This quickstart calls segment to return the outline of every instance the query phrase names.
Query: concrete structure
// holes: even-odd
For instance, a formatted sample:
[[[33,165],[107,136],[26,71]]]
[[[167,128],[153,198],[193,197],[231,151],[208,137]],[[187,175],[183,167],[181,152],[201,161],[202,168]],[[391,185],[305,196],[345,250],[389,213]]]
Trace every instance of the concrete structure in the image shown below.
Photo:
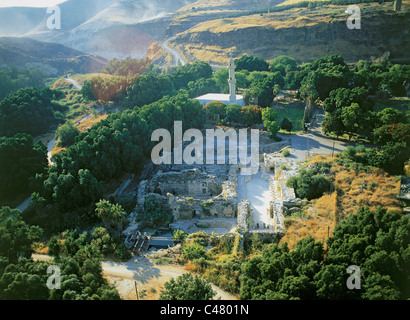
[[[230,100],[232,95],[228,94],[219,94],[211,93],[195,98],[197,100],[204,106],[209,103],[211,102],[218,101],[227,104],[227,105],[232,104],[238,104],[243,107],[245,106],[245,103],[242,95],[236,95],[236,100],[232,101]]]
[[[211,93],[195,98],[197,100],[204,106],[211,102],[218,101],[227,104],[238,104],[245,107],[245,103],[242,95],[236,95],[236,91],[235,64],[233,57],[230,55],[229,63],[228,68],[229,72],[229,76],[228,81],[230,94],[223,94]]]

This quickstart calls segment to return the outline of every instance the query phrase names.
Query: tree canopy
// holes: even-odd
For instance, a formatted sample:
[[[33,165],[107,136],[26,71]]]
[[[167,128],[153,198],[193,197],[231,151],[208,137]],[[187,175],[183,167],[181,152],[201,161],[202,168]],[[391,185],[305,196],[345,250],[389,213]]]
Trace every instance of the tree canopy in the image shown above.
[[[10,94],[0,102],[0,136],[13,136],[18,133],[28,133],[34,136],[40,134],[47,132],[51,125],[56,124],[63,119],[63,114],[68,109],[64,106],[54,101],[62,97],[62,92],[45,89],[30,88],[28,89],[21,89],[16,92]]]
[[[211,300],[216,294],[212,289],[211,285],[197,276],[194,276],[190,273],[186,273],[176,279],[177,280],[172,279],[163,286],[165,286],[165,290],[161,292],[160,299],[163,300]]]
[[[271,299],[275,300],[292,299],[306,299],[310,300],[323,299],[408,299],[410,295],[409,271],[410,233],[410,220],[399,213],[393,211],[388,213],[383,207],[371,212],[368,208],[360,208],[357,213],[351,215],[337,225],[332,236],[327,241],[328,250],[325,252],[322,242],[316,242],[311,237],[299,241],[293,251],[289,250],[286,243],[279,246],[275,244],[265,246],[261,255],[251,259],[242,265],[242,276],[241,299]],[[359,266],[361,273],[361,290],[350,290],[346,285],[349,275],[347,268],[352,265]]]

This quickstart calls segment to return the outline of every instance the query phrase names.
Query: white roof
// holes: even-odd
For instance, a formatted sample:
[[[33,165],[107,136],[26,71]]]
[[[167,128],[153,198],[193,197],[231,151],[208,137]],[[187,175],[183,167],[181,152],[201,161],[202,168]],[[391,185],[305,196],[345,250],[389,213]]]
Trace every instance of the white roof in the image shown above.
[[[194,99],[200,100],[219,101],[223,102],[228,101],[229,103],[230,99],[230,95],[228,94],[222,94],[210,93],[196,98]],[[236,95],[236,100],[243,100],[243,96],[241,95]]]

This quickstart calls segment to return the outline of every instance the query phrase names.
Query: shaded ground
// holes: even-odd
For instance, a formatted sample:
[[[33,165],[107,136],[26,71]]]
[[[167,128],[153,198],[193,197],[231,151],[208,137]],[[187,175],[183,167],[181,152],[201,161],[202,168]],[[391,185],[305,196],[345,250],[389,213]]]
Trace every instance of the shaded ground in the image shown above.
[[[127,300],[136,300],[137,298],[135,287],[136,282],[139,294],[145,295],[144,300],[158,300],[160,293],[166,282],[183,274],[188,272],[182,266],[172,265],[154,265],[151,260],[141,257],[137,257],[125,262],[102,261],[102,266],[104,275],[110,283],[115,285],[122,299]],[[228,300],[237,300],[237,298],[218,287],[212,284],[212,289],[218,293],[215,299]],[[33,254],[32,256],[35,261],[48,261],[53,259],[52,257],[45,255]]]
[[[312,125],[308,133],[292,135],[282,134],[278,134],[282,139],[291,139],[291,155],[288,159],[298,162],[306,159],[309,151],[310,156],[315,154],[330,155],[341,152],[350,145],[355,145],[353,143],[337,140],[327,136],[322,133],[322,125],[325,115],[324,110],[319,109],[317,113],[316,118],[312,121]]]

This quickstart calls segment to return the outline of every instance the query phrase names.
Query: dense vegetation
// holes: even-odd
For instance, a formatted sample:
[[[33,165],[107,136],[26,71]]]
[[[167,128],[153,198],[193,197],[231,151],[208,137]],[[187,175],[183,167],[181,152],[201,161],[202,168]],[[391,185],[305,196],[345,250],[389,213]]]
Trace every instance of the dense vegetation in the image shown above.
[[[325,244],[310,237],[299,241],[294,250],[290,250],[287,244],[263,244],[256,234],[244,242],[248,256],[236,255],[234,241],[227,237],[210,239],[213,248],[207,252],[204,247],[208,245],[207,237],[195,238],[184,245],[184,257],[188,262],[188,269],[200,273],[207,279],[233,293],[240,294],[240,299],[286,300],[291,299],[318,300],[358,299],[371,300],[408,299],[410,295],[408,273],[410,242],[410,220],[398,212],[386,210],[380,207],[373,211],[366,207],[361,207],[355,214],[350,215],[337,225],[332,235]],[[361,289],[348,289],[347,284],[348,279],[352,274],[347,271],[349,266],[359,266],[361,279],[352,281],[357,285],[359,280]]]
[[[28,133],[32,135],[36,135],[47,132],[51,125],[59,123],[64,117],[63,113],[67,110],[64,106],[55,101],[62,97],[62,93],[58,91],[53,91],[49,89],[41,89],[31,88],[29,89],[22,89],[10,94],[0,102],[0,136],[13,136],[18,133]]]
[[[66,99],[61,92],[47,89],[22,89],[8,95],[0,103],[0,201],[32,193],[30,208],[22,215],[6,207],[0,209],[0,298],[39,299],[117,299],[119,294],[102,279],[101,258],[105,256],[126,259],[130,257],[129,249],[122,242],[119,235],[127,223],[127,212],[136,206],[121,206],[115,199],[105,200],[108,184],[128,173],[139,174],[152,150],[151,133],[159,127],[173,132],[174,121],[182,121],[185,130],[192,128],[203,129],[206,120],[228,125],[248,127],[263,124],[273,139],[280,129],[291,132],[294,124],[273,108],[273,101],[282,89],[298,90],[298,95],[308,103],[322,104],[327,114],[323,124],[325,133],[343,136],[363,135],[373,142],[379,144],[379,148],[349,147],[334,160],[354,169],[382,168],[391,174],[401,174],[409,157],[410,129],[406,114],[394,106],[376,110],[375,98],[388,104],[390,96],[405,95],[405,82],[409,80],[410,69],[406,66],[392,65],[387,57],[369,62],[362,61],[349,68],[340,56],[331,55],[300,66],[292,58],[281,56],[269,62],[257,57],[247,56],[238,59],[236,76],[239,89],[243,89],[247,107],[213,102],[203,108],[193,97],[211,92],[227,92],[228,71],[223,68],[214,73],[209,63],[199,62],[161,71],[152,66],[148,60],[112,60],[104,70],[107,74],[86,81],[81,92],[84,100],[112,101],[124,110],[110,115],[83,134],[69,121],[55,132],[61,146],[68,149],[52,157],[53,165],[47,167],[46,147],[41,143],[33,143],[33,136],[49,131],[52,125],[65,122],[67,113]],[[182,256],[191,270],[199,272],[215,284],[246,299],[405,299],[410,297],[408,289],[410,223],[398,213],[379,208],[375,212],[362,207],[358,212],[339,223],[326,245],[309,238],[300,241],[291,252],[286,245],[264,245],[256,236],[245,244],[245,252],[238,251],[239,239],[211,237],[212,250],[206,250],[208,240],[206,235],[189,236],[182,250]],[[299,198],[316,199],[334,187],[328,166],[303,170],[288,182]],[[209,299],[213,296],[207,283],[189,275],[168,283],[161,297],[176,299],[186,298]],[[62,291],[48,291],[45,286],[49,262],[33,262],[29,257],[37,241],[45,241],[56,265],[62,268]],[[172,214],[163,211],[158,203],[148,200],[138,218],[155,227],[167,227],[172,220]],[[362,291],[346,290],[346,268],[353,264],[361,266],[364,285]],[[13,75],[14,70],[3,71],[17,84],[5,92],[29,85],[41,87],[40,79]],[[176,237],[185,241],[185,235],[178,233]],[[0,79],[8,79],[0,72]],[[311,121],[307,115],[303,121]]]
[[[211,300],[216,294],[212,289],[211,285],[197,276],[187,273],[177,278],[176,280],[172,279],[169,282],[165,283],[165,290],[161,292],[160,299],[163,300]]]
[[[54,156],[52,161],[56,164],[49,168],[48,175],[40,180],[38,191],[48,204],[54,204],[59,210],[52,215],[60,217],[55,223],[55,229],[64,226],[75,226],[78,221],[78,216],[82,216],[81,223],[89,223],[95,220],[93,212],[94,204],[101,199],[103,183],[120,176],[126,172],[140,172],[145,158],[150,156],[153,145],[151,141],[151,133],[158,128],[165,128],[171,131],[176,120],[181,120],[186,128],[202,128],[205,119],[199,102],[189,99],[187,95],[180,94],[176,96],[164,98],[159,101],[143,107],[112,114],[105,120],[100,122],[87,132],[81,134],[76,138],[76,142],[65,151]]]
[[[297,197],[301,199],[306,199],[310,200],[321,197],[325,192],[330,191],[332,184],[330,180],[325,176],[320,174],[320,172],[315,168],[308,170],[301,170],[298,176],[291,177],[286,184],[289,187],[294,189]]]
[[[37,227],[29,227],[22,219],[20,212],[3,206],[0,211],[0,299],[25,300],[109,300],[120,299],[116,289],[109,285],[103,277],[101,262],[102,255],[97,245],[104,239],[103,234],[97,234],[101,230],[95,229],[91,236],[86,233],[80,235],[75,232],[68,232],[63,246],[54,237],[50,242],[51,253],[56,256],[54,261],[32,261],[31,256],[33,242],[42,239],[42,229]],[[46,271],[51,264],[61,269],[61,289],[55,289],[49,290],[46,285],[50,276]]]
[[[27,134],[20,133],[12,137],[0,137],[0,200],[10,200],[19,195],[28,192],[30,183],[35,177],[37,173],[42,173],[47,165],[47,149],[41,142],[33,143],[33,137]]]
[[[110,60],[106,67],[101,72],[116,76],[128,77],[132,77],[143,73],[147,70],[151,62],[149,58],[139,59],[133,59],[129,57],[121,61],[117,59]]]
[[[40,68],[34,67],[29,67],[19,68],[15,66],[5,66],[0,68],[0,100],[4,98],[9,94],[20,89],[30,87],[41,88],[45,87],[45,81],[46,75],[44,70]]]
[[[262,255],[251,259],[242,266],[242,273],[241,299],[388,299],[408,299],[410,285],[408,277],[410,220],[396,212],[387,212],[381,208],[373,212],[366,208],[360,208],[356,215],[351,215],[337,226],[332,237],[327,240],[328,249],[325,251],[322,243],[316,242],[311,238],[301,240],[293,251],[289,251],[286,244],[279,246],[275,244],[267,246],[262,250]],[[355,265],[361,268],[361,290],[349,290],[345,284],[349,275],[346,270],[350,265]]]

